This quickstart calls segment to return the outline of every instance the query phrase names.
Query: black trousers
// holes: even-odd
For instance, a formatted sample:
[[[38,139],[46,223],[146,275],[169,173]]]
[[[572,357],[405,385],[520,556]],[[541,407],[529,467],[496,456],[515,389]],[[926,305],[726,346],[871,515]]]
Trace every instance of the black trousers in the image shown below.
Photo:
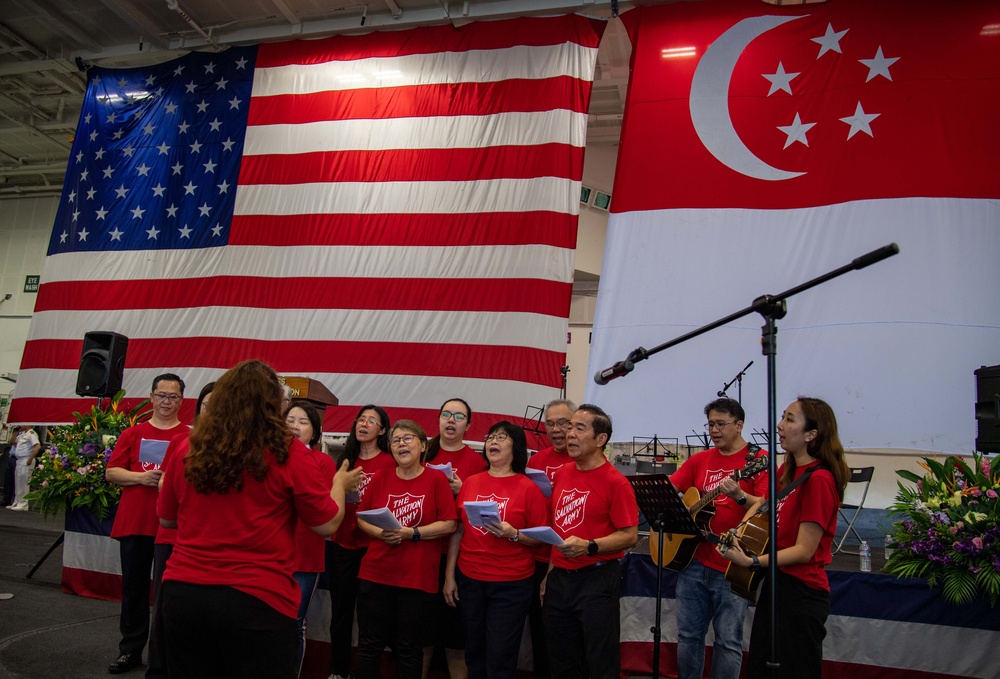
[[[121,654],[141,655],[148,640],[150,625],[150,579],[154,556],[154,536],[132,535],[119,538],[121,569],[122,567],[122,596],[120,620],[121,639],[119,649]]]
[[[167,654],[166,637],[162,615],[162,578],[169,558],[173,550],[173,544],[156,544],[154,548],[153,577],[153,601],[152,618],[150,626],[149,646],[147,656],[147,669],[145,675],[146,679],[155,679],[168,677],[166,664]]]
[[[620,675],[620,622],[619,599],[620,565],[616,559],[576,570],[552,569],[548,574],[543,609],[551,672],[553,679],[618,679]]]
[[[254,596],[229,587],[197,585],[168,580],[163,586],[163,618],[170,647],[168,666],[170,679],[295,679],[297,672],[295,660],[297,639],[295,618],[284,615]]]
[[[749,648],[748,679],[795,679],[818,678],[822,676],[822,656],[823,644],[826,634],[825,624],[830,610],[829,591],[812,589],[799,579],[779,571],[777,581],[777,659],[781,668],[774,674],[767,665],[770,653],[770,580],[764,581],[755,614]]]
[[[542,607],[539,594],[540,584],[548,572],[548,562],[535,561],[534,587],[529,616],[529,623],[532,647],[533,672],[535,679],[549,679],[550,673]]]
[[[362,559],[367,549],[347,549],[331,541],[326,541],[326,571],[331,603],[330,639],[331,653],[329,670],[330,674],[346,677],[350,676],[352,639],[355,613],[359,584],[358,575]]]
[[[383,650],[388,646],[392,647],[397,663],[397,679],[420,679],[422,672],[423,650],[429,611],[433,611],[440,593],[431,594],[420,590],[391,586],[360,580],[358,604],[359,644],[354,678],[359,679],[379,679],[379,666]]]

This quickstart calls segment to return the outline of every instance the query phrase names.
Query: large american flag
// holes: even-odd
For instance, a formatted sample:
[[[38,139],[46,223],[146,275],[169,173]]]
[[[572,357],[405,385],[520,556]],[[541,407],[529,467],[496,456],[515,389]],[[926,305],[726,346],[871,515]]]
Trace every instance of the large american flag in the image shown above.
[[[438,405],[451,395],[467,398],[475,412],[473,436],[501,417],[515,417],[557,395],[564,358],[589,97],[602,23],[574,15],[437,27],[194,53],[162,65],[130,70],[92,69],[10,414],[11,422],[64,423],[73,411],[91,405],[73,394],[83,335],[92,330],[116,331],[130,337],[124,385],[131,397],[145,396],[153,376],[169,369],[187,380],[189,396],[242,358],[264,358],[280,373],[317,378],[339,397],[342,406],[327,410],[326,430],[345,431],[360,404],[383,403],[393,416],[434,423]]]

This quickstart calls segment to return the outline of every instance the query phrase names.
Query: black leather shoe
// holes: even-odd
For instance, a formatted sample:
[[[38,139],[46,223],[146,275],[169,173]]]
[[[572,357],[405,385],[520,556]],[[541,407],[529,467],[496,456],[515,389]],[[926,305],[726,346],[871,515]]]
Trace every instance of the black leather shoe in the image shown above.
[[[141,656],[137,654],[126,654],[121,655],[115,660],[108,665],[108,672],[112,674],[121,674],[129,671],[141,665]]]

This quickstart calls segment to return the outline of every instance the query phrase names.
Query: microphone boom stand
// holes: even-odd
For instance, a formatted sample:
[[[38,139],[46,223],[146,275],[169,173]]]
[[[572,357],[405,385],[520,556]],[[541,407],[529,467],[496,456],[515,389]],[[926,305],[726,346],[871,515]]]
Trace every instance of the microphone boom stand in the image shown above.
[[[762,354],[767,357],[768,423],[768,437],[773,447],[776,442],[776,388],[777,322],[787,314],[786,299],[854,270],[859,270],[899,253],[899,246],[894,242],[853,259],[852,262],[776,295],[763,295],[755,299],[750,306],[688,333],[648,350],[639,347],[631,352],[626,360],[596,374],[595,381],[602,385],[611,380],[629,373],[634,369],[634,364],[666,349],[679,344],[752,313],[760,313],[766,321],[762,327]],[[776,589],[774,585],[777,577],[777,523],[775,500],[777,494],[776,457],[773,450],[769,458],[769,481],[768,498],[770,539],[768,543],[769,556],[768,575],[770,582],[768,603],[771,611],[769,660],[767,664],[775,677],[779,666],[777,659],[777,628]]]

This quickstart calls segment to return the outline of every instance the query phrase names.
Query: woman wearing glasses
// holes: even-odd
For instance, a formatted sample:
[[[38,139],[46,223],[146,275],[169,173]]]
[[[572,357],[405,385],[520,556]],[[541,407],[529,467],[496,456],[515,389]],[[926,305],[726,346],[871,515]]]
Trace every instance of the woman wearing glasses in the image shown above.
[[[425,464],[438,465],[451,464],[452,472],[449,480],[452,493],[457,497],[464,482],[474,475],[484,471],[487,466],[484,458],[464,443],[464,437],[471,423],[472,411],[468,403],[460,398],[452,398],[445,402],[439,410],[439,434],[430,441],[425,459]],[[467,675],[464,657],[464,635],[462,621],[456,610],[447,606],[439,599],[437,605],[437,618],[439,624],[429,631],[424,660],[424,674],[426,678],[435,646],[443,648],[451,679],[464,679]],[[443,541],[439,568],[439,586],[444,584],[448,542]]]
[[[298,638],[296,650],[296,675],[300,674],[306,641],[306,617],[320,574],[325,569],[325,537],[314,532],[302,521],[297,521],[295,537],[295,565],[293,576],[301,589],[301,596],[296,623]],[[328,486],[337,470],[337,465],[332,458],[321,450],[322,422],[319,412],[312,404],[301,400],[291,400],[285,411],[285,421],[295,438],[306,446],[318,467],[322,482]],[[345,498],[345,517],[347,507]]]
[[[748,678],[776,677],[789,679],[822,676],[822,648],[830,606],[830,592],[825,567],[832,560],[831,547],[836,527],[838,510],[850,474],[839,437],[834,412],[828,404],[816,398],[800,397],[786,408],[777,429],[779,440],[786,453],[785,461],[778,470],[777,534],[776,538],[778,570],[776,583],[765,580],[758,602],[750,641]],[[732,549],[718,549],[724,557],[735,564],[756,571],[768,567],[769,555],[747,555],[737,541]],[[775,589],[779,614],[777,622],[779,672],[774,674],[769,666],[771,613],[769,604],[771,586]],[[762,499],[751,507],[748,517],[763,503]]]
[[[451,537],[443,595],[448,605],[459,609],[465,632],[465,659],[471,679],[512,679],[517,676],[517,662],[522,632],[534,592],[534,557],[531,548],[541,543],[520,534],[522,528],[546,525],[548,517],[546,502],[540,488],[524,474],[528,457],[525,435],[521,429],[507,421],[500,421],[491,428],[485,440],[485,450],[489,466],[487,473],[477,474],[467,480],[459,494],[458,507],[461,520],[456,534]],[[471,525],[464,502],[495,500],[499,507],[499,521],[476,527]]]
[[[330,674],[332,679],[344,679],[350,675],[352,635],[358,588],[358,575],[362,559],[367,549],[369,538],[358,526],[356,512],[374,474],[381,469],[395,469],[396,463],[389,451],[389,438],[390,422],[387,413],[377,405],[370,404],[362,407],[357,414],[352,430],[346,441],[344,451],[338,458],[338,466],[346,460],[351,469],[362,469],[362,476],[357,496],[347,503],[345,518],[339,529],[326,544],[326,569],[328,581],[335,584],[330,587],[331,607],[330,637],[331,641]]]
[[[439,539],[455,532],[457,516],[453,497],[446,478],[438,472],[424,468],[421,463],[427,447],[426,435],[422,427],[414,421],[400,420],[390,433],[390,448],[397,467],[376,472],[369,483],[361,504],[362,511],[386,507],[402,527],[384,530],[358,516],[358,526],[372,539],[361,563],[358,602],[359,646],[354,677],[358,679],[376,679],[379,675],[379,663],[383,649],[391,644],[398,663],[397,676],[401,679],[420,679],[425,630],[435,624],[428,612],[433,611],[439,590],[437,569],[440,556]]]
[[[178,528],[176,543],[163,578],[163,617],[170,650],[168,665],[171,678],[238,676],[283,679],[294,675],[296,640],[295,620],[302,594],[293,576],[296,517],[321,535],[330,535],[342,522],[345,493],[355,490],[361,472],[340,469],[328,485],[307,448],[292,436],[280,410],[281,390],[275,371],[261,361],[244,361],[225,373],[216,383],[209,410],[203,413],[189,437],[168,461],[156,509],[163,525]]]

